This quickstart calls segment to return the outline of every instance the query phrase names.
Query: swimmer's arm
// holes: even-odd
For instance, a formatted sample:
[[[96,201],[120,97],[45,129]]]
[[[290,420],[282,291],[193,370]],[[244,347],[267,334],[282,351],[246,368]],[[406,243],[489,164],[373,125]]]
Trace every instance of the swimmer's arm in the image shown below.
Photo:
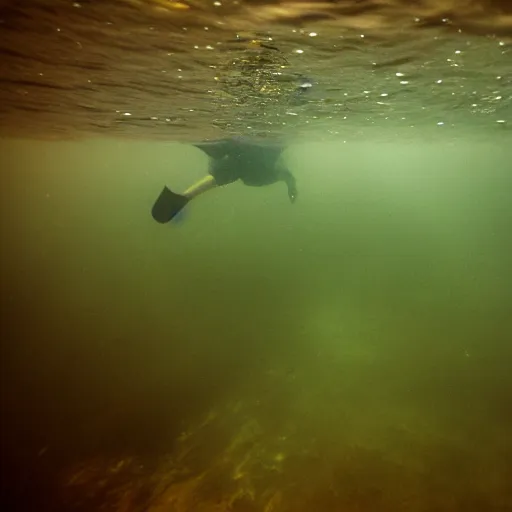
[[[294,203],[297,198],[298,193],[296,179],[294,176],[285,164],[281,157],[277,163],[277,167],[280,179],[286,183],[288,191],[288,195],[291,202]]]
[[[288,190],[288,195],[291,202],[294,203],[297,198],[298,192],[297,187],[296,180],[293,174],[287,169],[281,172],[282,178],[285,182],[287,186]]]

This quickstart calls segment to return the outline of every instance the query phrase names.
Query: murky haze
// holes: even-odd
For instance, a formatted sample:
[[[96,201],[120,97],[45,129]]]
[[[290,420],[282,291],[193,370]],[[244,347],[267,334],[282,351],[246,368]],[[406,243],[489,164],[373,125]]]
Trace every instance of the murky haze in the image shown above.
[[[512,511],[512,380],[510,376],[512,219],[509,129],[512,100],[511,14],[508,2],[138,2],[1,2],[0,153],[1,183],[1,298],[2,510],[201,512],[385,512]],[[149,212],[164,183],[179,192],[207,173],[207,156],[186,142],[235,134],[288,140],[285,160],[297,179],[300,199],[290,206],[283,183],[256,189],[236,183],[195,200],[176,225],[158,225]]]

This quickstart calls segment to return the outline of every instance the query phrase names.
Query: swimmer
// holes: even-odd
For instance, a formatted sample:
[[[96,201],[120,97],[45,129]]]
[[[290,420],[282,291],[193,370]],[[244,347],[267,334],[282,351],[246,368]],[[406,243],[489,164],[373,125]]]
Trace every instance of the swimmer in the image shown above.
[[[296,179],[283,162],[282,155],[285,146],[281,145],[253,142],[243,139],[234,138],[193,144],[207,154],[209,158],[209,174],[192,185],[181,194],[174,192],[165,186],[153,206],[152,215],[155,220],[160,223],[166,223],[170,221],[193,199],[210,190],[230,184],[239,180],[247,186],[263,186],[281,182],[286,183],[289,200],[293,203],[297,200],[297,192]]]

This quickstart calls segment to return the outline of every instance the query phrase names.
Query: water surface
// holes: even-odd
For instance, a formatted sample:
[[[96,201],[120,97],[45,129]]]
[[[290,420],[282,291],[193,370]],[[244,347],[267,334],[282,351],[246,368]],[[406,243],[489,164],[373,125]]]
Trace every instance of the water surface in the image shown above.
[[[287,138],[305,135],[319,139],[360,139],[366,136],[392,139],[423,135],[427,129],[436,137],[439,125],[453,137],[479,129],[490,138],[501,135],[511,117],[511,49],[512,21],[511,6],[507,1],[479,2],[430,0],[421,2],[398,1],[330,2],[177,2],[158,0],[121,0],[98,3],[32,0],[23,2],[5,1],[0,14],[2,33],[0,44],[4,72],[0,80],[3,98],[0,109],[2,134],[59,138],[93,133],[187,141],[226,134],[275,135]],[[234,78],[240,74],[240,60],[254,59],[263,52],[267,61],[248,77],[249,87]],[[294,76],[307,76],[313,83],[300,105],[291,100]],[[253,44],[252,40],[265,41],[276,51]],[[266,85],[258,77],[264,74]]]

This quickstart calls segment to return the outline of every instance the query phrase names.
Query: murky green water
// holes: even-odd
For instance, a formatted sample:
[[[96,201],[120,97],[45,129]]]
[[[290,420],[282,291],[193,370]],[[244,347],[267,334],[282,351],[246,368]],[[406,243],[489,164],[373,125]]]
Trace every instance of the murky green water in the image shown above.
[[[57,2],[0,2],[0,75],[1,307],[1,510],[165,512],[503,512],[512,511],[512,377],[510,372],[512,316],[512,234],[510,118],[512,102],[511,21],[508,2],[405,2],[222,2],[143,0]],[[151,218],[151,206],[165,184],[179,193],[206,174],[209,161],[191,142],[234,135],[286,141],[285,160],[298,181],[298,202],[290,204],[284,182],[257,189],[234,183],[193,200],[178,222],[160,226]],[[297,101],[297,85],[305,76],[313,86]]]
[[[183,221],[175,226],[155,224],[148,211],[164,182],[179,190],[205,173],[207,162],[201,151],[182,144],[94,140],[76,143],[2,142],[2,235],[2,388],[6,485],[13,510],[32,496],[43,502],[58,495],[61,510],[282,510],[436,510],[509,510],[512,505],[509,482],[511,468],[510,288],[510,151],[503,146],[441,143],[305,145],[290,146],[286,156],[299,181],[300,201],[290,206],[283,184],[255,189],[236,184],[209,193],[191,204]]]

